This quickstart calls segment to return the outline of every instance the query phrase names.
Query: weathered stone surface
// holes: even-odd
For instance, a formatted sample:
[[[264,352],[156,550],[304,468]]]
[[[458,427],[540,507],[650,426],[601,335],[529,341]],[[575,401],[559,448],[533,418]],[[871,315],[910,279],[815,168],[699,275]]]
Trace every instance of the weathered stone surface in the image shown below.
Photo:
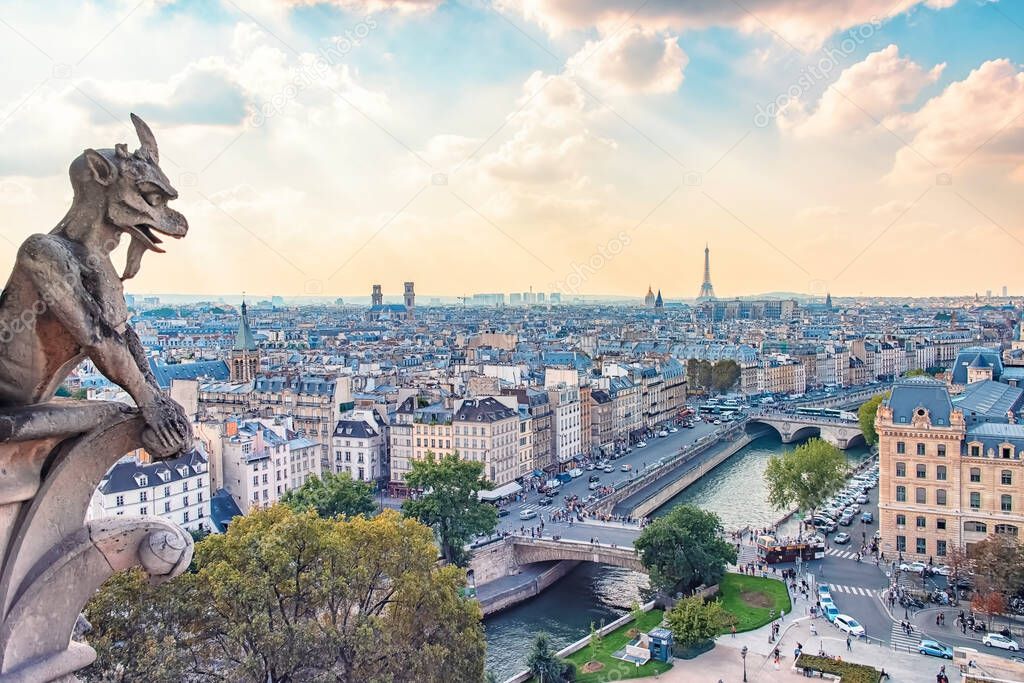
[[[73,672],[94,660],[96,654],[87,644],[70,641],[83,605],[114,571],[140,565],[155,580],[166,580],[186,570],[194,550],[191,537],[175,525],[156,517],[84,520],[90,497],[106,471],[123,455],[143,446],[156,458],[169,458],[192,444],[191,428],[180,407],[161,393],[150,372],[142,348],[130,326],[121,281],[137,274],[145,251],[163,252],[157,233],[181,238],[187,231],[187,221],[166,203],[178,195],[160,169],[155,137],[145,123],[131,115],[142,146],[131,155],[121,143],[113,149],[86,150],[69,168],[75,198],[66,216],[48,235],[31,235],[21,247],[12,273],[0,299],[0,682],[73,680]],[[79,361],[86,357],[132,396],[138,409],[115,403],[54,400],[55,391]],[[119,277],[109,257],[125,232],[131,237],[127,264]]]

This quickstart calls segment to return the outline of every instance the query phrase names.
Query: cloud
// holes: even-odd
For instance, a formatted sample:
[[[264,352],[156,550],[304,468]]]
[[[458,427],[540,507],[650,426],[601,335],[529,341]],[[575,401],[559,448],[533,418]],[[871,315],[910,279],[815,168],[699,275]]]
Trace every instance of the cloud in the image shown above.
[[[17,180],[8,178],[0,181],[0,205],[8,206],[27,205],[36,201],[36,197],[34,192],[31,187]]]
[[[651,0],[640,7],[631,0],[496,0],[498,8],[517,13],[540,25],[551,35],[557,36],[570,31],[594,28],[610,32],[627,21],[657,31],[680,31],[722,26],[734,28],[743,32],[773,35],[802,49],[813,49],[822,45],[827,38],[839,31],[865,23],[880,22],[923,5],[933,9],[940,9],[954,4],[956,0],[848,0],[842,3],[831,0],[804,0],[796,4],[790,0],[747,0],[741,3],[718,0]]]
[[[871,215],[876,216],[884,216],[886,217],[897,216],[907,211],[912,206],[911,202],[900,200],[890,200],[890,201],[875,207],[871,211]]]
[[[964,79],[949,84],[944,91],[927,101],[918,111],[895,118],[891,123],[909,136],[909,145],[897,153],[890,179],[900,180],[952,170],[962,165],[1002,164],[1016,169],[1024,160],[1024,72],[1006,58],[984,62]]]
[[[900,108],[913,101],[925,86],[935,83],[946,65],[940,64],[927,71],[909,58],[901,57],[897,45],[891,44],[885,48],[870,54],[863,60],[842,71],[837,79],[822,95],[812,112],[802,100],[796,99],[783,109],[777,119],[779,128],[800,137],[829,136],[859,130],[872,129],[889,116],[899,113]]]
[[[675,36],[664,36],[657,32],[636,26],[625,30],[617,31],[604,40],[588,41],[577,54],[570,58],[567,65],[568,71],[596,84],[607,92],[620,95],[669,93],[677,90],[683,80],[683,73],[689,59],[680,47]]]

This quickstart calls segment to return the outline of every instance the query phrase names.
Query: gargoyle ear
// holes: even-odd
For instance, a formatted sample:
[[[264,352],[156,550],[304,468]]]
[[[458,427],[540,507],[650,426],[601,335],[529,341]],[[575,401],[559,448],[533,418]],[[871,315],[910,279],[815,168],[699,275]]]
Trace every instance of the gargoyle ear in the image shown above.
[[[95,150],[90,148],[84,151],[85,160],[95,180],[100,184],[106,186],[111,184],[116,179],[117,173],[116,167],[102,155]]]

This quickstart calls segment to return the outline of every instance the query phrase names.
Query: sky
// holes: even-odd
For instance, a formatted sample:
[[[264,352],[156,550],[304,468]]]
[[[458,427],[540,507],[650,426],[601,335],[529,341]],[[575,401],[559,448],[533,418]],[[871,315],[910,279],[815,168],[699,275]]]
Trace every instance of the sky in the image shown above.
[[[529,290],[644,296],[649,285],[669,299],[695,298],[701,284],[704,244],[710,245],[712,281],[720,298],[783,290],[811,294],[920,296],[1024,290],[1024,3],[980,0],[358,0],[124,0],[55,3],[0,1],[0,82],[0,267],[9,268],[24,237],[53,229],[71,203],[67,167],[86,147],[138,146],[128,113],[146,119],[159,141],[162,167],[181,195],[172,205],[190,220],[189,235],[146,257],[128,292],[366,296],[375,282],[394,297],[410,279],[420,294],[451,295]]]

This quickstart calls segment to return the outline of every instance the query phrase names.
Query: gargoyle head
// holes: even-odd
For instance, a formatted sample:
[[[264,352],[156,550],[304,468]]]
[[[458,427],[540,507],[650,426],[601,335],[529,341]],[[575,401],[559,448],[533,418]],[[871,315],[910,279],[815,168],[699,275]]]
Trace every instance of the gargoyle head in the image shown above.
[[[93,204],[102,209],[102,219],[106,225],[131,237],[126,268],[121,279],[131,278],[138,272],[143,254],[148,250],[163,253],[157,233],[181,239],[187,232],[189,226],[183,215],[167,206],[167,202],[176,198],[178,194],[160,168],[158,148],[153,133],[144,121],[132,113],[131,118],[142,146],[130,154],[125,144],[117,144],[114,149],[86,149],[71,165],[70,172],[75,204]]]

